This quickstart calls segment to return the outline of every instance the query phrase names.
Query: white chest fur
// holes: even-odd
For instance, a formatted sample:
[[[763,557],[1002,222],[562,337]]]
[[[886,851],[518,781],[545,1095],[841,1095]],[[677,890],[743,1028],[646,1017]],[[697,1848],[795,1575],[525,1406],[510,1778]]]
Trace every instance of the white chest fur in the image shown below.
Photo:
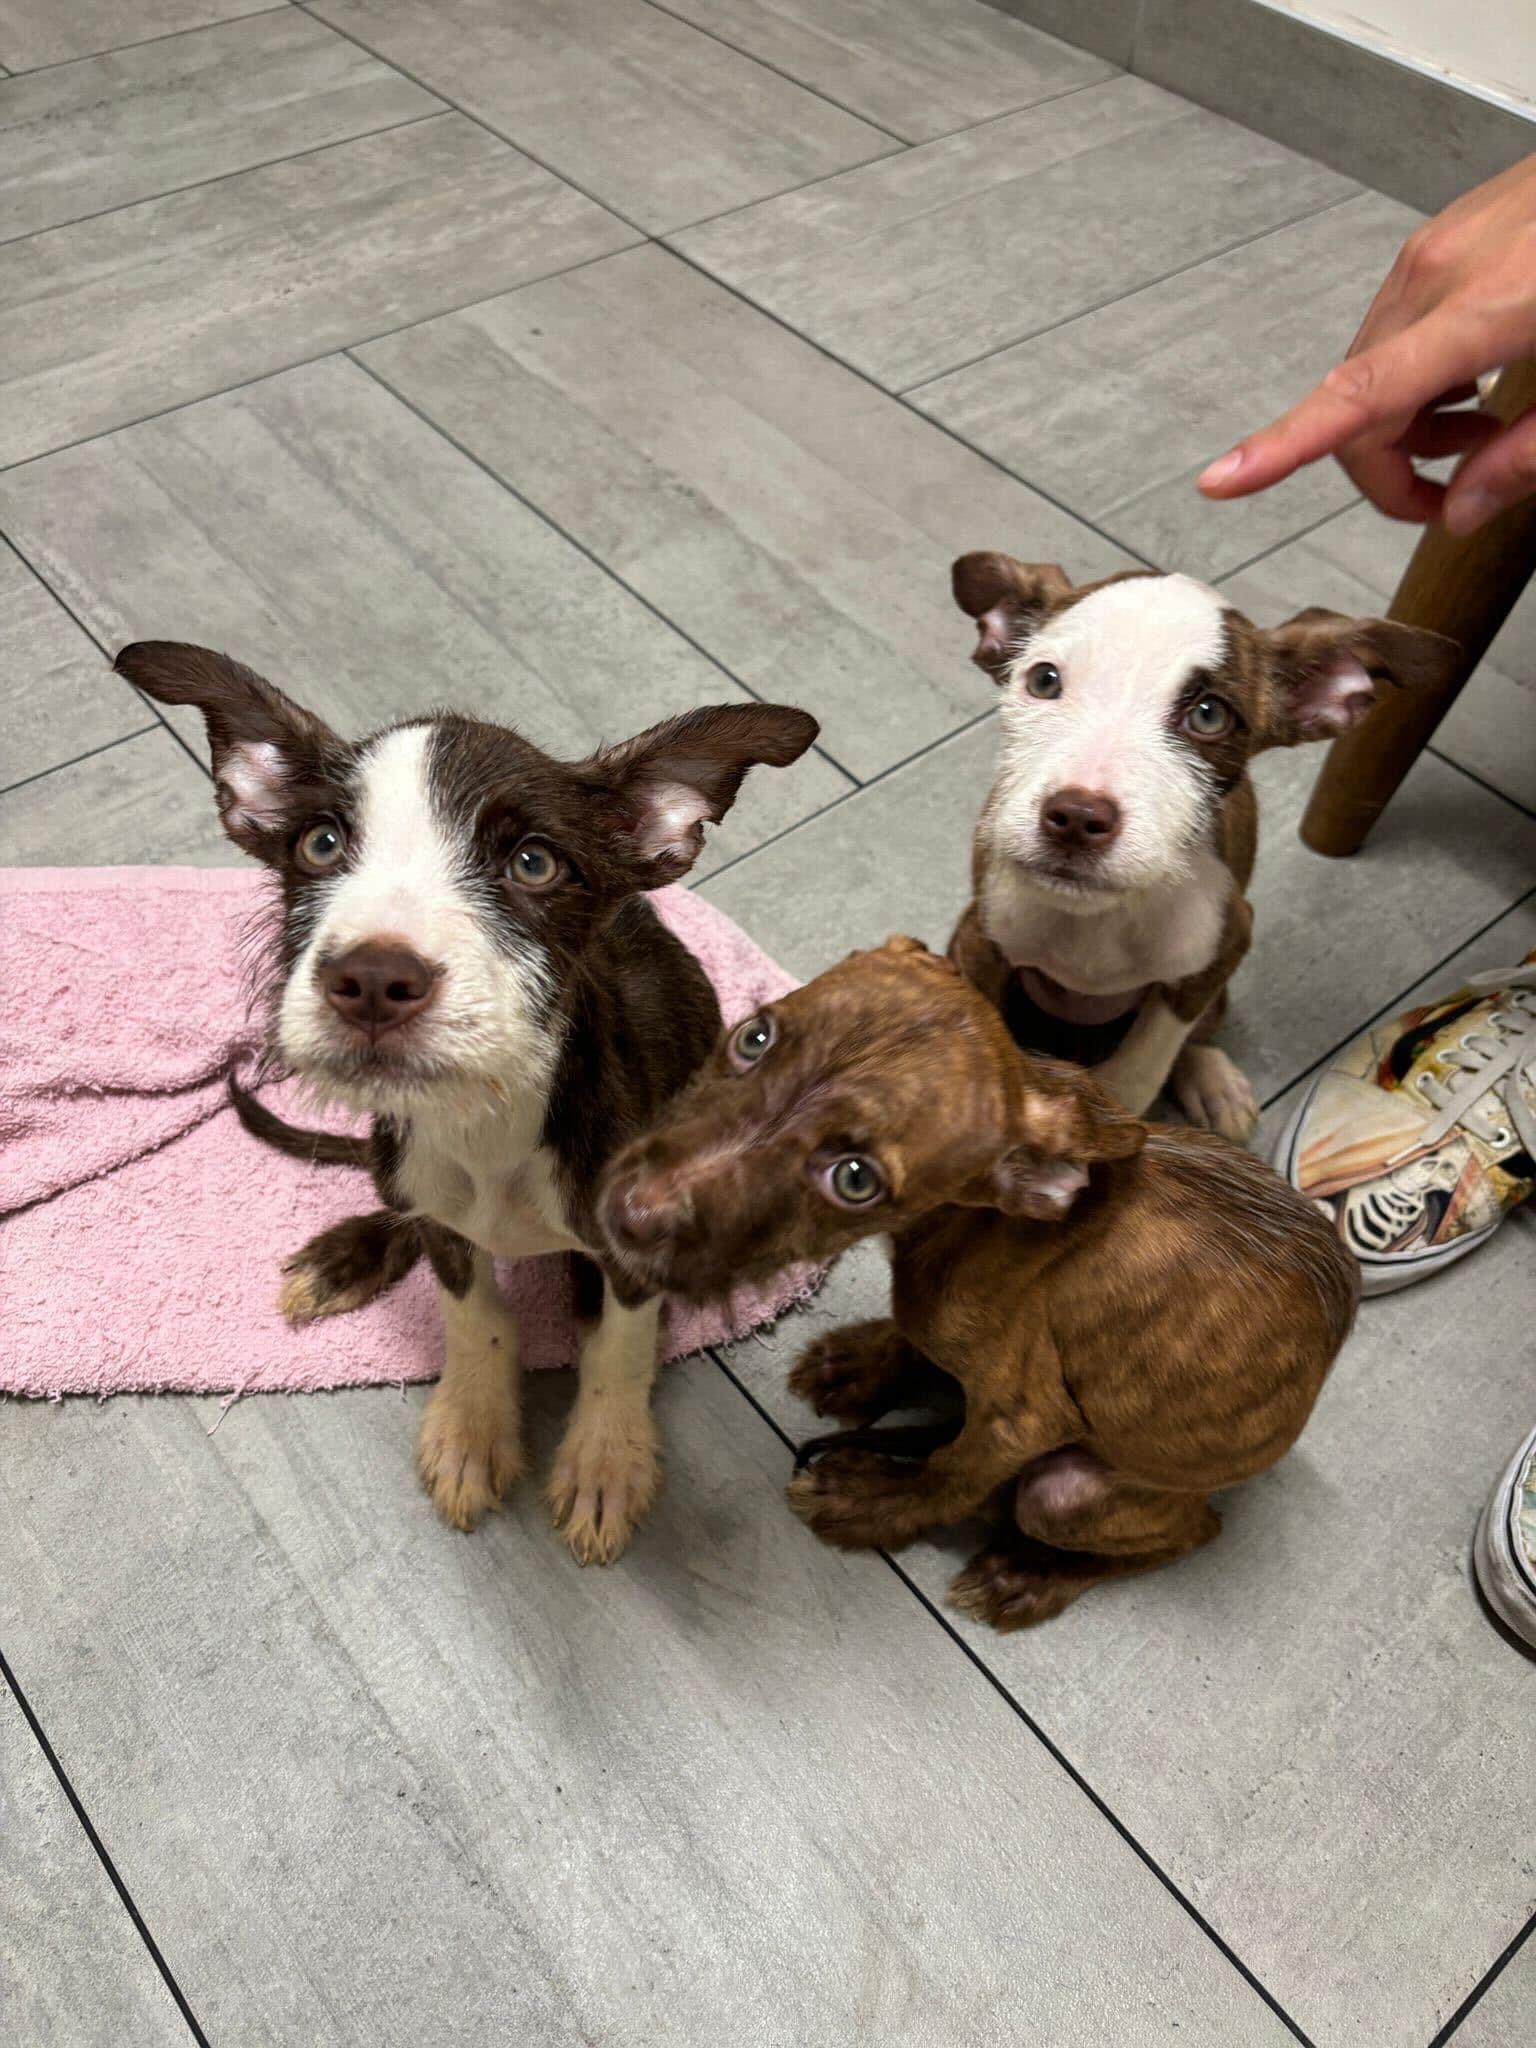
[[[516,1258],[584,1248],[569,1228],[557,1184],[554,1155],[538,1142],[544,1106],[540,1103],[466,1124],[438,1127],[428,1118],[414,1119],[399,1173],[400,1189],[414,1211],[441,1223],[497,1257]]]
[[[1219,946],[1233,882],[1230,870],[1214,851],[1203,850],[1186,879],[1128,893],[1107,909],[1082,911],[1065,905],[1061,895],[1038,887],[1011,860],[992,858],[983,885],[980,904],[982,927],[1012,965],[1036,968],[1067,988],[1089,995],[1111,995],[1183,979],[1208,967]]]

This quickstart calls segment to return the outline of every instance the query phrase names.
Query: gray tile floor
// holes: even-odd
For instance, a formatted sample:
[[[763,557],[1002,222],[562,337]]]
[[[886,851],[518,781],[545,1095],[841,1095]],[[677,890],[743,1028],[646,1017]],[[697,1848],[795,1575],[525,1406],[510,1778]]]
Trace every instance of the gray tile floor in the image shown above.
[[[802,975],[892,927],[942,940],[963,897],[968,834],[994,751],[989,700],[946,592],[952,554],[994,544],[1089,575],[1144,560],[1215,576],[1255,616],[1380,605],[1410,543],[1320,469],[1253,505],[1212,512],[1189,488],[1201,460],[1324,368],[1413,216],[1374,193],[970,0],[336,0],[252,10],[233,0],[0,1],[0,692],[5,728],[0,861],[224,861],[197,731],[112,680],[102,652],[143,634],[230,645],[351,728],[448,696],[569,750],[689,703],[772,691],[819,713],[821,748],[748,796],[700,870],[700,886]],[[669,1485],[651,1526],[612,1573],[578,1572],[529,1495],[471,1540],[433,1524],[410,1473],[414,1391],[245,1403],[140,1400],[0,1410],[0,1809],[1,2025],[18,2044],[762,2041],[773,2048],[1282,2042],[1512,2048],[1536,2007],[1532,1668],[1482,1616],[1468,1577],[1472,1519],[1533,1405],[1531,1231],[1525,1218],[1440,1281],[1367,1309],[1299,1450],[1230,1503],[1223,1541],[1171,1572],[1099,1592],[1044,1631],[1000,1641],[944,1612],[953,1541],[884,1562],[822,1551],[784,1511],[785,1362],[808,1334],[876,1297],[876,1263],[850,1259],[805,1316],[663,1382]],[[1265,759],[1257,948],[1239,978],[1230,1038],[1276,1117],[1316,1063],[1379,1012],[1536,946],[1536,605],[1518,612],[1365,853],[1344,868],[1307,854],[1294,834],[1316,755]],[[534,1388],[546,1436],[568,1390]]]

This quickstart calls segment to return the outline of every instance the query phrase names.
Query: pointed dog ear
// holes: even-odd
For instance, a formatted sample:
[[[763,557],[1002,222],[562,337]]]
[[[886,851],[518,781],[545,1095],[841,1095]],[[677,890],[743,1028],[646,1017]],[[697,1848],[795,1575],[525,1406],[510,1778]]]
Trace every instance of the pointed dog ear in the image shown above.
[[[819,723],[806,711],[771,703],[703,707],[666,721],[584,762],[581,770],[610,801],[601,807],[615,855],[633,872],[636,886],[647,890],[678,879],[692,866],[703,846],[705,823],[717,823],[727,814],[749,769],[755,765],[788,766],[802,755],[818,735]]]
[[[1031,1058],[1013,1126],[988,1175],[982,1202],[1009,1215],[1053,1221],[1063,1218],[1088,1182],[1091,1164],[1131,1157],[1141,1150],[1148,1134],[1144,1122],[1117,1107],[1080,1071],[1062,1062]]]
[[[1270,714],[1260,742],[1266,745],[1292,745],[1339,735],[1360,723],[1377,700],[1383,682],[1414,689],[1449,682],[1464,657],[1458,643],[1433,632],[1377,617],[1350,618],[1315,606],[1259,637],[1271,686]]]
[[[1046,563],[1027,564],[996,551],[966,553],[952,566],[952,587],[956,605],[976,621],[979,636],[971,659],[998,680],[1029,632],[1039,625],[1052,606],[1074,588],[1061,567]]]
[[[250,669],[217,651],[186,643],[142,642],[122,648],[113,668],[147,696],[167,704],[191,704],[202,713],[207,730],[218,805],[225,831],[237,845],[261,859],[273,859],[291,824],[289,800],[291,788],[321,760],[345,752],[345,746],[327,725]]]

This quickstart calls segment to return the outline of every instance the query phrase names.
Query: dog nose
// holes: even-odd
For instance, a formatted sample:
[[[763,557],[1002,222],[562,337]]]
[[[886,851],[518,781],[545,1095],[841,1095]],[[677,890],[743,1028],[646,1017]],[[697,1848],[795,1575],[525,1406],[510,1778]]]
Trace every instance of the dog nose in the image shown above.
[[[605,1206],[605,1223],[610,1235],[621,1248],[637,1252],[652,1251],[670,1236],[677,1224],[681,1206],[677,1198],[655,1179],[636,1173],[626,1176],[611,1188]]]
[[[1101,851],[1107,848],[1118,833],[1122,817],[1117,804],[1106,794],[1070,785],[1049,796],[1042,805],[1041,816],[1042,829],[1049,839],[1065,848]]]
[[[345,1021],[376,1034],[400,1025],[423,1010],[431,999],[436,981],[430,966],[407,947],[366,941],[320,967],[319,977],[327,1002]]]

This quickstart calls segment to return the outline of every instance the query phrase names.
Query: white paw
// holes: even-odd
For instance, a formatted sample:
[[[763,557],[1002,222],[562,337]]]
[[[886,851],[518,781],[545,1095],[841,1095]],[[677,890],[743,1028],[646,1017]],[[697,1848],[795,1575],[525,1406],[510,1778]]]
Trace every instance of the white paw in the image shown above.
[[[517,1403],[510,1393],[500,1397],[484,1392],[452,1398],[441,1383],[427,1402],[418,1438],[417,1463],[422,1482],[442,1518],[456,1528],[468,1531],[497,1504],[524,1469]]]
[[[622,1553],[653,1501],[660,1484],[661,1470],[657,1434],[648,1409],[619,1409],[609,1404],[596,1404],[584,1410],[579,1404],[556,1457],[546,1492],[555,1526],[562,1531],[578,1563],[611,1563]]]
[[[1258,1120],[1258,1105],[1248,1080],[1224,1051],[1212,1045],[1185,1046],[1174,1068],[1171,1084],[1173,1096],[1191,1122],[1240,1143],[1246,1140]]]

